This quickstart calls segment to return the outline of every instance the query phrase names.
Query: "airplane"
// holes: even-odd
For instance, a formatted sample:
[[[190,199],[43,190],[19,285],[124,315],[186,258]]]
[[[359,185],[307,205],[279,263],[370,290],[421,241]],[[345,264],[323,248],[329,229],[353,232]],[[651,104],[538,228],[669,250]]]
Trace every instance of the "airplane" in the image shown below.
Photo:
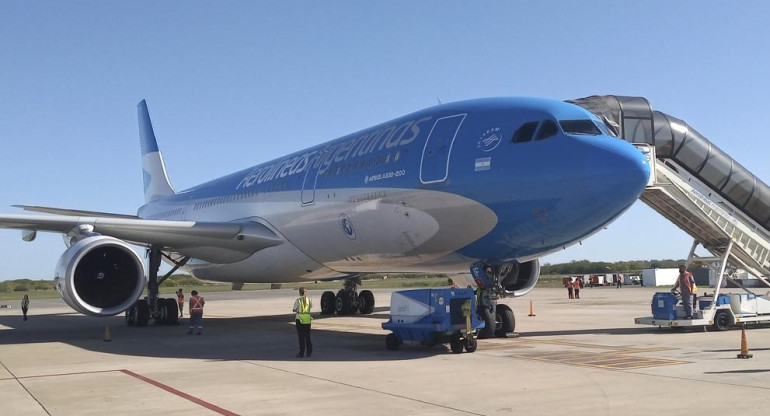
[[[241,284],[251,282],[274,283],[345,279],[344,289],[322,293],[321,313],[372,313],[375,298],[369,290],[358,292],[355,277],[368,272],[471,274],[480,295],[478,314],[487,323],[480,337],[502,336],[516,327],[512,309],[497,302],[501,297],[525,295],[535,287],[541,271],[538,258],[576,243],[609,225],[640,197],[650,176],[650,164],[636,147],[615,137],[595,115],[573,104],[550,99],[502,97],[467,100],[437,105],[280,158],[250,167],[182,191],[175,191],[168,177],[144,99],[137,105],[145,204],[132,215],[24,205],[15,206],[42,214],[0,214],[0,228],[21,229],[24,241],[33,241],[38,231],[62,233],[67,247],[56,265],[55,284],[65,302],[79,313],[92,316],[112,316],[125,311],[128,325],[173,324],[177,321],[176,299],[160,299],[158,285],[180,267],[201,279]],[[174,266],[165,276],[157,276],[162,260]],[[147,248],[148,266],[131,245]],[[140,299],[146,285],[148,296]]]

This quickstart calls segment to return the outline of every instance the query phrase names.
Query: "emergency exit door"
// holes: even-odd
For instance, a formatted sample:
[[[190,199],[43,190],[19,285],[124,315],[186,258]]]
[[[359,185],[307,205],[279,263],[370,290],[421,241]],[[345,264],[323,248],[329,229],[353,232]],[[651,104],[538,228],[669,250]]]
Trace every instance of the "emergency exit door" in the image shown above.
[[[434,124],[431,130],[423,151],[420,168],[420,179],[422,183],[436,183],[445,181],[448,177],[449,161],[453,143],[466,114],[459,114],[438,119]]]

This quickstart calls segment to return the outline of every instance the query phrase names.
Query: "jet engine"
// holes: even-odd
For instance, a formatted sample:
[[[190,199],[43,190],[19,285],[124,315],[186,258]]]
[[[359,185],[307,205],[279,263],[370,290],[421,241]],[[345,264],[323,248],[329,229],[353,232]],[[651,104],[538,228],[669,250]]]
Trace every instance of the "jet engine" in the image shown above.
[[[77,241],[68,248],[59,259],[55,274],[55,283],[63,300],[75,310],[86,315],[99,317],[116,315],[130,307],[141,296],[146,280],[143,261],[130,245],[118,239],[100,235],[93,235]]]
[[[517,297],[525,295],[535,287],[540,275],[540,269],[539,260],[535,259],[527,262],[515,264],[507,275],[500,282],[504,289],[507,296]]]

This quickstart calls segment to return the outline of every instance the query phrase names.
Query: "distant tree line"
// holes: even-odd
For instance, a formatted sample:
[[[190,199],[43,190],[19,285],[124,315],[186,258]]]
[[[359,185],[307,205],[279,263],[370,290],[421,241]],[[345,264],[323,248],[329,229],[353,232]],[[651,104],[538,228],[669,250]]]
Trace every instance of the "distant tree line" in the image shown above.
[[[40,290],[52,290],[56,289],[52,280],[40,280],[20,279],[15,280],[0,281],[0,291],[5,292],[22,292]]]
[[[574,260],[568,263],[554,264],[545,263],[541,267],[541,275],[573,275],[594,274],[613,273],[640,274],[642,269],[655,268],[676,268],[679,264],[683,264],[685,260],[668,260],[642,260],[630,261],[608,262],[594,262],[587,260]]]
[[[54,280],[41,280],[17,279],[15,280],[0,281],[0,292],[19,292],[34,291],[55,290]],[[161,287],[168,287],[203,286],[210,285],[213,283],[206,283],[190,275],[184,274],[173,275],[166,279],[161,285]]]
[[[643,268],[676,268],[679,264],[683,264],[685,260],[646,260],[611,262],[594,262],[587,260],[575,260],[568,263],[554,264],[545,263],[541,267],[541,275],[572,275],[614,273],[639,274]],[[0,281],[0,292],[19,292],[43,290],[54,290],[55,288],[53,280],[40,280],[18,279],[14,280]],[[162,283],[160,287],[179,287],[204,286],[218,284],[205,282],[187,274],[177,274],[169,277]],[[377,274],[364,276],[364,279],[375,279],[383,277]],[[394,278],[414,275],[389,274]],[[697,263],[693,263],[691,267],[697,267]]]

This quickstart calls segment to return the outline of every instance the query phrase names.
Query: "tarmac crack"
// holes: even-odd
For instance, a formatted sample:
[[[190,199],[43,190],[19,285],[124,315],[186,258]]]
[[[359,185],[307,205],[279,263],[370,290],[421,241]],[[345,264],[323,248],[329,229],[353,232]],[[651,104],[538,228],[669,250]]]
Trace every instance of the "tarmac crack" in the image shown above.
[[[29,390],[13,372],[0,360],[0,364],[12,377],[27,393],[33,400],[35,400],[45,413],[50,416],[51,414],[46,408]]]
[[[334,384],[378,394],[415,402],[467,414],[479,416],[488,416],[488,415],[474,412],[436,403],[431,402],[402,395],[350,384],[316,376],[271,366],[248,361],[240,361],[246,364],[265,368],[290,374],[309,378]]]

